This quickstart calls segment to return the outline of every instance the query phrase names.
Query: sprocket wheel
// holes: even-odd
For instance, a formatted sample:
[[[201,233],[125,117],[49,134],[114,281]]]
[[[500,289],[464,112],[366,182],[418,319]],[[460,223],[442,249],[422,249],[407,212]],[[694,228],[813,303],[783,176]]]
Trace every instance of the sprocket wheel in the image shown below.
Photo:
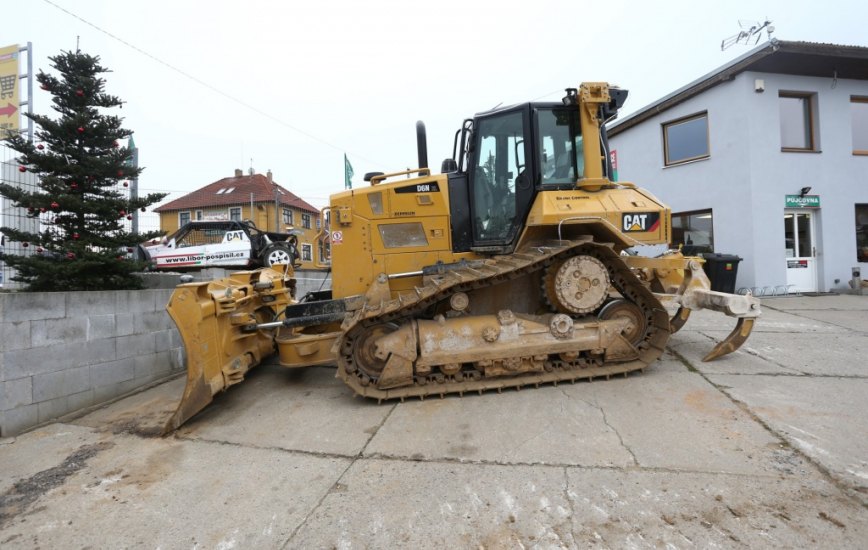
[[[550,306],[556,311],[578,315],[590,313],[597,309],[607,299],[611,284],[609,274],[604,264],[596,258],[586,255],[577,255],[548,267],[543,278],[543,288],[545,297]]]

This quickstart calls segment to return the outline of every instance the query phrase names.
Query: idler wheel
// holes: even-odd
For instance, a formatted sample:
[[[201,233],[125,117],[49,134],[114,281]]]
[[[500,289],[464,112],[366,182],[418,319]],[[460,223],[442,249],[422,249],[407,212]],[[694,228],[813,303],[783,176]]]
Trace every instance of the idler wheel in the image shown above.
[[[377,379],[385,367],[386,361],[380,359],[375,355],[376,347],[376,343],[378,339],[398,329],[397,325],[393,323],[385,323],[365,328],[352,342],[352,354],[356,367],[366,375],[373,379]]]
[[[632,302],[624,299],[617,299],[606,304],[598,314],[598,318],[602,320],[609,320],[627,318],[630,322],[628,328],[623,332],[623,336],[632,344],[635,346],[642,342],[647,326],[646,318],[641,308]]]

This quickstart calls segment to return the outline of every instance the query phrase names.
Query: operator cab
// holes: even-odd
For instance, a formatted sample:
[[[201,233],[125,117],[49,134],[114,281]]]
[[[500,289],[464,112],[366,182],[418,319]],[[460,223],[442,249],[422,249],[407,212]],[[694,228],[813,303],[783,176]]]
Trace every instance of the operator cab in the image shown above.
[[[529,103],[479,114],[473,119],[466,120],[455,145],[463,144],[458,160],[457,172],[450,173],[450,206],[453,217],[453,252],[469,251],[507,254],[513,250],[536,194],[542,190],[575,189],[577,181],[584,177],[584,158],[579,113],[575,105],[566,106],[560,103]]]

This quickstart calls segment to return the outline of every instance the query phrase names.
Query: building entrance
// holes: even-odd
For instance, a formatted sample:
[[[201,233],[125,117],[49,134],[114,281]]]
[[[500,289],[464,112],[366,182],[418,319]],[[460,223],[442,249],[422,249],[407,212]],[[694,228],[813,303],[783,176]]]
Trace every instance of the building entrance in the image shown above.
[[[789,292],[816,292],[818,288],[817,273],[817,251],[815,239],[815,212],[801,209],[799,210],[785,210],[784,216],[786,269]]]

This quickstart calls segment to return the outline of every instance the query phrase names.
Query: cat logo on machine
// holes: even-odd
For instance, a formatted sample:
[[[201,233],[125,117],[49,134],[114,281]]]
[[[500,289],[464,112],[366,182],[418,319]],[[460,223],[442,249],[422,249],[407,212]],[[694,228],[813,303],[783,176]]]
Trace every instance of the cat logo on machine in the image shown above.
[[[622,230],[625,232],[649,232],[658,230],[660,222],[660,212],[650,212],[648,213],[626,213],[622,214]]]

